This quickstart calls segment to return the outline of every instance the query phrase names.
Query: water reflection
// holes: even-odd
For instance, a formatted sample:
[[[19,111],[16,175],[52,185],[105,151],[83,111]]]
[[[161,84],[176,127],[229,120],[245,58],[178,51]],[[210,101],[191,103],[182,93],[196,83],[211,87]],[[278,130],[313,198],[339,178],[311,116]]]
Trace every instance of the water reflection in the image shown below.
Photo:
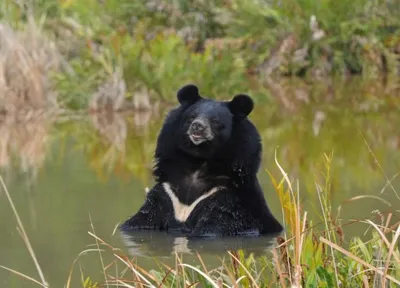
[[[277,235],[251,236],[224,237],[208,238],[189,238],[179,233],[164,232],[156,231],[136,231],[132,232],[119,232],[121,236],[130,256],[153,257],[169,257],[176,254],[194,254],[199,253],[202,255],[223,255],[228,251],[233,251],[242,250],[246,253],[251,253],[255,256],[265,255],[276,243]]]
[[[152,270],[154,262],[146,260],[149,256],[167,257],[176,252],[191,255],[196,252],[209,255],[207,265],[218,266],[221,262],[213,255],[240,248],[258,254],[265,253],[274,242],[274,238],[192,239],[155,232],[132,235],[111,235],[118,222],[129,217],[139,209],[145,198],[145,187],[151,187],[154,181],[151,172],[156,141],[164,116],[169,107],[154,111],[91,114],[77,119],[57,119],[32,112],[23,112],[18,116],[0,114],[0,168],[31,241],[40,263],[54,285],[61,288],[65,283],[65,276],[75,258],[92,240],[86,232],[92,229],[87,217],[90,213],[97,236],[116,247],[125,247],[131,255],[141,256],[143,265]],[[366,228],[363,224],[346,225],[354,220],[377,217],[378,211],[385,216],[392,212],[392,223],[398,222],[400,202],[394,192],[400,190],[400,177],[394,177],[400,170],[400,100],[398,88],[383,87],[376,83],[365,85],[358,82],[352,84],[305,87],[301,85],[288,86],[273,97],[286,97],[281,104],[256,97],[256,107],[250,117],[259,130],[263,141],[263,157],[259,178],[271,210],[279,219],[283,218],[280,202],[265,168],[280,181],[281,174],[275,163],[275,155],[292,180],[299,178],[301,201],[314,225],[322,222],[315,182],[325,183],[323,153],[335,152],[330,169],[332,212],[343,226],[344,237],[363,236]],[[0,201],[0,246],[1,264],[31,275],[36,273],[23,242],[15,229],[15,219],[7,201]],[[86,256],[85,275],[92,275],[102,270],[96,253]],[[13,281],[23,288],[13,275],[0,270],[0,278],[6,287]],[[372,195],[382,197],[386,202],[364,197],[354,198],[360,195]],[[24,185],[27,177],[30,185]],[[0,189],[0,199],[4,196]]]
[[[45,160],[50,137],[50,131],[54,120],[51,116],[43,114],[41,111],[22,111],[25,113],[16,113],[8,114],[0,112],[0,168],[8,172],[13,166],[17,166],[21,171],[27,175],[29,179],[33,181]]]
[[[104,113],[100,114],[93,114],[90,118],[94,128],[109,145],[116,148],[119,151],[123,153],[125,152],[125,144],[127,136],[127,132],[128,128],[125,120],[121,114],[113,113]]]

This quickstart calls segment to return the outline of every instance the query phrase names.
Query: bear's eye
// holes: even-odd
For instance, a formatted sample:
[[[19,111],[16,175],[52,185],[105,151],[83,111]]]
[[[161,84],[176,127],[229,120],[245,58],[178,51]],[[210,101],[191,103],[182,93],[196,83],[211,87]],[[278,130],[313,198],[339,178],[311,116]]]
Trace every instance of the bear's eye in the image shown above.
[[[213,124],[219,124],[219,120],[215,117],[213,117],[210,119]]]
[[[193,114],[191,116],[190,114],[187,118],[188,121],[191,122],[197,117]]]

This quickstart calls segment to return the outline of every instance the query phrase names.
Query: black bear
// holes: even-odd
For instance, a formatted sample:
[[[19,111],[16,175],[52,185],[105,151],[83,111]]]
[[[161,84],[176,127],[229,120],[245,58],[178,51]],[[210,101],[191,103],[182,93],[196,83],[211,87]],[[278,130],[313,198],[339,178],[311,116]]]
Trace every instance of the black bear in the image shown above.
[[[129,231],[145,229],[183,232],[190,237],[249,235],[259,235],[269,233],[278,233],[282,231],[282,226],[271,213],[266,202],[256,175],[260,165],[262,148],[260,136],[256,128],[247,117],[254,108],[253,100],[246,94],[235,95],[231,101],[217,101],[201,97],[197,86],[190,84],[179,89],[177,96],[180,105],[168,113],[158,137],[155,154],[155,165],[153,173],[157,184],[147,193],[145,202],[137,213],[119,227],[124,231]]]

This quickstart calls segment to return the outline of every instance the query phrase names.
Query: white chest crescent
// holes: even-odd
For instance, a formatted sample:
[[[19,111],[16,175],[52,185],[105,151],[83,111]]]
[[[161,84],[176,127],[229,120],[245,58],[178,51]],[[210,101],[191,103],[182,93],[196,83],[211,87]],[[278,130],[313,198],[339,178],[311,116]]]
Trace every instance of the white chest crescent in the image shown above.
[[[181,221],[179,222],[184,222],[187,220],[191,213],[200,202],[205,199],[212,195],[224,187],[215,187],[194,201],[192,204],[188,205],[181,203],[180,201],[173,191],[169,183],[167,182],[162,183],[162,184],[165,191],[171,200],[171,201],[173,205],[174,213],[176,220]]]

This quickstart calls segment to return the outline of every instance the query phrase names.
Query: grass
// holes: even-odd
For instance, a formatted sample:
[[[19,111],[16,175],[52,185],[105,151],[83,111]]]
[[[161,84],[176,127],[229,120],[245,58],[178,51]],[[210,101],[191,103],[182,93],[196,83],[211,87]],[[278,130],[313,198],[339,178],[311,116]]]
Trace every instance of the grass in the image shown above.
[[[324,124],[336,131],[343,141],[341,151],[355,162],[361,153],[370,153],[387,182],[383,190],[388,186],[397,197],[397,192],[369,146],[367,151],[354,144],[354,129],[364,118],[353,116],[342,117],[344,108],[372,114],[387,113],[390,106],[398,106],[395,100],[382,101],[388,95],[396,95],[400,86],[386,86],[378,93],[369,92],[379,84],[369,85],[361,92],[348,91],[341,94],[341,88],[331,79],[360,75],[363,79],[396,78],[399,72],[400,38],[399,6],[393,1],[344,0],[340,1],[268,1],[235,0],[231,1],[181,1],[147,1],[109,0],[103,1],[51,0],[21,1],[3,0],[0,4],[0,153],[1,167],[8,167],[10,151],[14,149],[21,154],[23,170],[42,166],[48,135],[49,120],[34,121],[28,116],[44,112],[88,111],[96,133],[87,132],[86,127],[76,128],[79,148],[89,151],[91,165],[98,171],[106,162],[109,171],[129,173],[146,182],[148,176],[141,162],[149,163],[156,129],[146,130],[145,141],[127,136],[130,130],[120,114],[97,113],[135,108],[135,129],[147,125],[151,117],[158,113],[157,103],[164,105],[175,103],[176,90],[186,82],[198,82],[204,95],[221,99],[228,98],[239,91],[250,93],[259,102],[279,104],[276,111],[254,115],[266,126],[265,115],[292,113],[309,103],[315,108],[321,102],[331,102],[325,112],[341,116],[327,118]],[[400,279],[399,222],[393,223],[393,215],[376,213],[378,221],[364,220],[371,237],[366,242],[355,236],[347,243],[342,227],[350,223],[343,224],[339,212],[331,209],[331,185],[340,183],[342,179],[331,179],[332,155],[324,155],[324,166],[313,185],[319,201],[320,224],[311,222],[308,211],[303,211],[299,183],[291,181],[288,173],[275,161],[283,177],[279,181],[269,174],[280,200],[286,230],[268,255],[257,258],[242,251],[230,251],[217,270],[208,267],[200,254],[197,266],[186,264],[177,254],[175,267],[159,262],[158,269],[147,271],[119,249],[110,245],[97,236],[92,224],[90,235],[95,239],[95,248],[82,251],[72,264],[66,284],[69,288],[75,276],[74,269],[86,253],[99,253],[103,276],[95,282],[81,270],[82,287],[112,286],[129,287],[335,287],[398,287]],[[274,128],[279,133],[289,130],[290,139],[279,139],[291,147],[296,156],[288,160],[288,167],[299,166],[297,155],[306,154],[300,148],[321,140],[336,142],[325,134],[313,140],[302,128],[310,126],[306,122],[298,132],[292,121],[307,121],[306,117],[287,117],[279,115],[282,124]],[[18,229],[37,270],[39,280],[5,266],[0,267],[42,287],[49,286],[8,191],[2,180],[2,186],[18,223]],[[386,118],[381,120],[384,126],[370,128],[367,133],[378,139],[384,129],[395,136],[395,125],[387,125]],[[339,107],[336,95],[350,98],[351,107]],[[315,90],[307,85],[307,81],[322,82]],[[110,263],[104,262],[104,255],[112,255],[115,260]],[[313,120],[314,134],[319,134],[318,122]],[[372,196],[361,195],[348,200],[353,201]],[[357,170],[371,168],[354,165]],[[130,158],[123,163],[125,152]],[[270,127],[264,127],[266,138]],[[307,176],[301,181],[311,183]]]
[[[41,27],[30,16],[23,30],[16,30],[6,23],[0,21],[0,105],[0,109],[10,112],[17,111],[28,108],[35,109],[47,109],[56,107],[57,103],[57,98],[53,89],[52,89],[49,77],[49,71],[58,71],[62,61],[55,44],[47,39],[43,34]]]
[[[175,254],[175,266],[169,266],[157,260],[158,268],[148,271],[136,264],[135,257],[131,258],[120,249],[112,246],[96,235],[93,224],[88,232],[95,242],[95,248],[82,251],[73,262],[65,287],[70,287],[74,274],[74,269],[80,257],[89,252],[99,253],[104,280],[95,280],[86,275],[81,267],[81,279],[82,287],[196,287],[364,287],[397,287],[400,283],[400,253],[398,244],[400,236],[400,222],[392,223],[392,214],[385,215],[379,214],[380,222],[376,223],[368,219],[364,221],[371,233],[371,238],[363,242],[360,237],[353,237],[347,244],[341,227],[349,224],[341,224],[331,207],[330,196],[330,168],[334,154],[324,154],[325,171],[321,171],[325,178],[325,183],[316,183],[316,188],[319,198],[322,228],[310,221],[307,216],[307,211],[303,211],[298,183],[291,181],[288,175],[275,158],[276,163],[282,175],[282,179],[278,181],[270,174],[271,180],[279,197],[283,213],[284,233],[276,238],[276,243],[267,254],[257,258],[253,254],[247,255],[241,250],[227,252],[228,259],[222,259],[219,267],[212,269],[207,267],[201,255],[197,253],[198,265],[184,263],[180,254]],[[4,182],[0,179],[11,206],[16,217],[28,250],[35,262],[41,281],[6,267],[0,267],[44,287],[48,287],[18,215]],[[112,255],[115,259],[110,263],[104,262],[104,255]]]
[[[6,186],[4,182],[2,177],[0,175],[0,182],[3,189],[6,195],[18,224],[18,225],[17,229],[21,236],[30,254],[38,273],[41,280],[41,282],[35,280],[31,277],[22,274],[12,269],[2,266],[0,266],[0,267],[16,274],[34,282],[44,287],[48,287],[47,281],[46,281],[42,270],[39,264],[24,227],[19,215]]]
[[[195,82],[201,85],[203,93],[211,97],[230,97],[238,91],[249,92],[257,98],[271,100],[275,92],[271,88],[272,78],[298,77],[315,81],[323,81],[338,76],[361,75],[365,78],[395,77],[399,74],[400,32],[399,8],[395,0],[385,1],[350,0],[334,1],[287,0],[283,1],[234,0],[230,1],[214,0],[210,1],[194,0],[189,4],[182,0],[152,1],[107,0],[102,1],[52,0],[20,1],[4,0],[0,6],[1,41],[11,45],[0,50],[0,73],[14,73],[18,76],[14,82],[7,77],[3,77],[7,83],[7,98],[12,104],[21,102],[21,94],[27,97],[20,105],[33,104],[38,105],[58,103],[66,108],[74,110],[87,109],[96,110],[106,108],[116,110],[131,107],[138,109],[149,109],[155,101],[162,103],[169,102],[175,97],[177,89],[187,82]]]

